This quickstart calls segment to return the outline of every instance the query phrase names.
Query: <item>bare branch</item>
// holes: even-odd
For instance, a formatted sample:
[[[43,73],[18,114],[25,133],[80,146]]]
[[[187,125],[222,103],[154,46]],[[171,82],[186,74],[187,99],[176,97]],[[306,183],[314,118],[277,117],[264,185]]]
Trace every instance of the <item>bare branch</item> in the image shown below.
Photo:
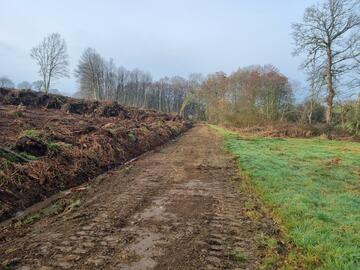
[[[67,52],[67,48],[65,40],[61,38],[60,34],[54,33],[44,38],[44,39],[38,46],[33,48],[30,55],[36,62],[39,66],[39,73],[43,79],[43,86],[46,93],[48,93],[49,89],[52,79],[57,79],[65,77],[69,77],[69,64]]]
[[[360,38],[359,37],[360,25],[359,4],[359,0],[325,0],[322,5],[315,5],[306,9],[302,23],[293,24],[293,36],[296,44],[294,52],[295,55],[303,54],[307,57],[302,66],[310,75],[310,77],[317,77],[326,82],[327,90],[327,123],[331,122],[332,115],[333,99],[339,91],[341,81],[345,79],[349,73],[353,72],[358,65],[359,49]]]

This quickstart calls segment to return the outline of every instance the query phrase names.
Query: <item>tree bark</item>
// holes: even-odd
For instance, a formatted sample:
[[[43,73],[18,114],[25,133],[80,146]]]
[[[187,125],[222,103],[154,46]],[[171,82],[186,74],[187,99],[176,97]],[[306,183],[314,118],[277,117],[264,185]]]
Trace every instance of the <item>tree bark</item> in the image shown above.
[[[331,47],[329,46],[327,50],[327,62],[328,60],[326,71],[327,91],[327,96],[326,100],[327,104],[326,117],[326,122],[327,124],[331,124],[333,115],[333,100],[335,96],[335,91],[333,83],[333,77],[332,70],[333,60]]]
[[[48,88],[47,90],[47,85],[46,74],[43,75],[43,80],[44,90],[47,95]]]

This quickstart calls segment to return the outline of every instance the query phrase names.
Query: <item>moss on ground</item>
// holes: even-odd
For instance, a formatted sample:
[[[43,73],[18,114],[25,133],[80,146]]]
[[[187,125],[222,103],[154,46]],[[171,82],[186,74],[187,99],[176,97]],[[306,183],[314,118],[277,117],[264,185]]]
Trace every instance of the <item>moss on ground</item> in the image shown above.
[[[41,135],[40,131],[31,129],[27,130],[22,131],[20,136],[26,136],[30,138],[39,139],[40,139]]]

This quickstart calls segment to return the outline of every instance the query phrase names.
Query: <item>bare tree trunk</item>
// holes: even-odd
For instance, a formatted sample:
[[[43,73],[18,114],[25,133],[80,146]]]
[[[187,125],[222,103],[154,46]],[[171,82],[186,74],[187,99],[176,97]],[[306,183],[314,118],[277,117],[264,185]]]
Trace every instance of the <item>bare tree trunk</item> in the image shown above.
[[[47,85],[47,81],[45,73],[43,77],[44,90],[47,95],[48,92]]]
[[[311,126],[312,123],[312,118],[314,107],[314,102],[315,101],[311,100],[310,108],[310,112],[308,116],[308,121]]]
[[[311,126],[312,122],[312,110],[308,115],[308,122]]]
[[[341,114],[341,125],[344,129],[345,123],[345,113],[343,104],[340,104]]]
[[[327,124],[331,124],[333,113],[333,100],[335,96],[335,91],[333,83],[333,79],[332,68],[333,63],[332,52],[330,45],[329,46],[327,50],[327,58],[328,56],[327,62],[328,60],[326,71],[327,90],[328,90],[326,101],[327,103],[326,118],[326,122]]]
[[[48,94],[50,86],[51,74],[49,74],[47,81],[46,95],[47,94]]]

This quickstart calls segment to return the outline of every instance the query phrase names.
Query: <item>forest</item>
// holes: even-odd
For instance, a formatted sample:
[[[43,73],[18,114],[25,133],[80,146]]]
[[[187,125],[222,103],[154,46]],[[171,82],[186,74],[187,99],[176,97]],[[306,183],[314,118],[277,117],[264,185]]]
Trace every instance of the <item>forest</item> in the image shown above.
[[[138,69],[128,70],[123,67],[117,67],[113,60],[106,61],[102,56],[93,49],[89,48],[83,54],[75,71],[80,88],[76,96],[98,100],[113,100],[125,105],[153,109],[165,112],[178,113],[193,120],[207,120],[214,124],[223,123],[239,127],[245,127],[257,125],[267,125],[282,122],[309,125],[326,124],[326,105],[323,101],[326,93],[323,85],[316,85],[310,81],[310,90],[299,89],[298,85],[293,82],[272,65],[261,66],[257,65],[241,68],[229,74],[220,71],[205,76],[199,73],[194,73],[185,78],[180,76],[166,77],[153,81],[151,74]],[[360,134],[360,98],[353,94],[351,98],[336,100],[331,126],[341,128],[353,134]],[[303,94],[307,95],[302,101],[296,100],[296,94]],[[357,87],[353,86],[349,92],[356,91]]]

